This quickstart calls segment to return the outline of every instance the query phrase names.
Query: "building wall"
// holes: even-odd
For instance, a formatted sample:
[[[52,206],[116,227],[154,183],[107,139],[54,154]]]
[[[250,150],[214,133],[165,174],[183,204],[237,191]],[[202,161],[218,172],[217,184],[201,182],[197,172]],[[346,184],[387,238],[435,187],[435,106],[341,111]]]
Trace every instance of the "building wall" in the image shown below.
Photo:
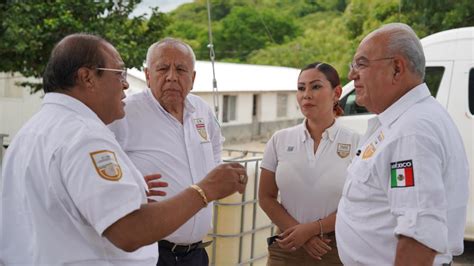
[[[142,91],[147,88],[147,86],[146,82],[131,75],[128,75],[127,77],[127,81],[129,84],[129,88],[126,92],[127,95],[129,95]]]
[[[221,125],[224,135],[229,142],[244,141],[270,136],[274,131],[294,124],[296,121],[301,120],[302,116],[297,106],[296,101],[295,93],[291,91],[275,92],[263,92],[259,91],[249,92],[227,92],[219,91],[219,121],[222,121],[223,105],[223,99],[224,95],[233,95],[237,96],[236,103],[236,120],[223,123]],[[42,92],[31,95],[28,88],[23,88],[16,85],[17,82],[26,81],[26,79],[19,74],[13,75],[6,73],[0,73],[0,135],[1,133],[10,135],[4,139],[4,144],[8,145],[13,137],[26,121],[38,111],[41,105],[41,100],[44,93]],[[129,74],[128,81],[130,86],[126,93],[129,95],[143,90],[147,88],[146,82]],[[277,94],[288,94],[287,107],[287,115],[283,117],[277,117]],[[196,95],[202,97],[209,105],[213,110],[213,96],[212,92],[199,92],[191,91]],[[257,113],[256,117],[253,117],[253,96],[258,94]]]
[[[280,129],[296,125],[302,121],[303,117],[298,107],[296,100],[296,93],[291,92],[219,92],[219,121],[222,121],[223,99],[223,95],[237,95],[236,120],[228,122],[221,122],[222,133],[226,139],[226,143],[234,143],[254,140],[257,139],[267,139],[276,131]],[[287,106],[287,115],[283,117],[277,117],[277,97],[278,93],[284,94],[288,95]],[[208,92],[194,93],[202,98],[213,108],[213,100],[212,93]],[[258,103],[257,116],[256,121],[253,121],[253,94],[257,94],[259,99]]]
[[[220,101],[219,112],[219,121],[223,121],[224,95],[237,96],[236,101],[236,120],[222,123],[222,126],[226,127],[227,126],[231,126],[244,124],[248,124],[252,123],[252,113],[253,93],[245,92],[222,92],[219,96]]]
[[[260,104],[261,111],[261,116],[259,121],[264,122],[281,121],[299,119],[303,117],[299,109],[296,99],[296,94],[292,91],[285,92],[261,92],[261,106]],[[278,107],[277,102],[278,94],[286,94],[288,98],[287,99],[287,115],[283,117],[277,117],[277,109]]]
[[[29,81],[33,83],[34,79],[27,79],[18,74],[4,73],[0,73],[0,134],[8,134],[8,136],[4,138],[3,143],[5,145],[9,145],[13,137],[24,124],[39,110],[44,93],[41,91],[34,94],[30,94],[30,90],[31,89],[19,86],[15,83]]]
[[[259,135],[252,135],[254,124],[225,125],[221,127],[222,133],[225,138],[225,143],[234,143],[245,142],[255,140],[267,140],[278,130],[296,125],[302,122],[302,118],[298,119],[293,119],[274,121],[264,122],[260,122],[255,126],[259,127]]]

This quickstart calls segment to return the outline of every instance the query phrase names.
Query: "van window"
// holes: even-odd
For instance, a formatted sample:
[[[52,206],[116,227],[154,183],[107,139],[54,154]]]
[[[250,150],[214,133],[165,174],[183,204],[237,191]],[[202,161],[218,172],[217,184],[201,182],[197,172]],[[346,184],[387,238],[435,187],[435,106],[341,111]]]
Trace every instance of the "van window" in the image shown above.
[[[436,97],[445,69],[444,67],[440,66],[428,66],[425,70],[425,81],[433,97]],[[356,96],[355,94],[355,90],[354,90],[339,101],[344,110],[344,115],[347,116],[355,115],[370,114],[370,112],[365,108],[356,104],[355,100]],[[470,100],[470,109],[472,114],[474,111],[474,88]],[[472,72],[471,70],[471,75],[473,75]],[[469,86],[474,86],[473,84]]]
[[[425,70],[425,82],[427,85],[433,97],[436,97],[445,69],[445,68],[440,66],[432,67],[428,66]]]
[[[470,70],[469,75],[469,87],[468,91],[469,105],[469,109],[471,114],[474,114],[474,68]]]
[[[344,111],[344,116],[358,115],[365,114],[370,114],[370,113],[366,108],[359,105],[355,102],[356,96],[355,90],[354,90],[350,92],[350,93],[340,100],[340,103]]]

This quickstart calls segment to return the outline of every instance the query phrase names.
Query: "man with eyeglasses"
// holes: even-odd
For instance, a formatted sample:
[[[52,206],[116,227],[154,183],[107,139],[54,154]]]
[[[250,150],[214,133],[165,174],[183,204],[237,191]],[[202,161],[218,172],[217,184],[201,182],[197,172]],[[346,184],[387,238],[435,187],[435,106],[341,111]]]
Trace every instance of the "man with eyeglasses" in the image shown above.
[[[171,233],[214,200],[230,195],[236,191],[243,192],[246,178],[245,169],[238,164],[225,164],[215,168],[204,179],[165,201],[147,203],[148,186],[143,177],[123,151],[106,125],[124,116],[124,92],[128,87],[124,64],[119,54],[111,44],[98,36],[86,34],[73,34],[62,39],[53,49],[43,77],[45,95],[42,108],[16,135],[6,153],[2,171],[0,210],[0,265],[155,265],[158,258],[156,242]]]
[[[409,26],[399,23],[386,24],[371,33],[362,40],[350,65],[349,79],[353,80],[356,92],[356,102],[377,115],[369,121],[367,131],[360,141],[360,152],[348,168],[348,174],[339,205],[336,222],[337,245],[342,262],[347,265],[449,265],[453,255],[460,255],[463,251],[463,242],[468,194],[468,164],[460,134],[447,112],[430,94],[428,87],[424,82],[425,60],[421,44],[416,34]]]
[[[222,162],[221,151],[223,139],[220,128],[211,108],[203,99],[191,93],[196,72],[194,68],[195,62],[195,56],[192,49],[188,44],[173,38],[166,38],[151,45],[148,50],[145,71],[146,81],[149,88],[142,92],[132,95],[126,99],[125,117],[108,126],[115,134],[120,145],[143,175],[154,173],[160,173],[162,177],[169,185],[166,189],[166,195],[156,200],[164,200],[177,194],[191,185],[198,182],[217,165]],[[159,257],[158,266],[192,266],[206,266],[210,263],[205,248],[212,242],[202,242],[212,227],[212,203],[206,207],[171,234],[159,242]]]

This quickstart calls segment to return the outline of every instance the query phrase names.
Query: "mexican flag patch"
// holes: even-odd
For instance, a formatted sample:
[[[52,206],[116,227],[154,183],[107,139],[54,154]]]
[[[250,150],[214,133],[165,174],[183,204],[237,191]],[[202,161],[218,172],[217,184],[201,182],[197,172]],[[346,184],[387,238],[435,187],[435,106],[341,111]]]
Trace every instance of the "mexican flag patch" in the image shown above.
[[[412,160],[405,160],[407,161],[392,162],[391,165],[391,188],[410,187],[414,186],[414,182],[413,165]]]

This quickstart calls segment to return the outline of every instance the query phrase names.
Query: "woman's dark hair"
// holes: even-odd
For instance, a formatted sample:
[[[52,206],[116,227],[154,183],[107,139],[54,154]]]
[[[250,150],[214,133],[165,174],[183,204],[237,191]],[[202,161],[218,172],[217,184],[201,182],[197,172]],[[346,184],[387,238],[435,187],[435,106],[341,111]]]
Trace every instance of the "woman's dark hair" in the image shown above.
[[[330,65],[326,63],[322,62],[316,62],[309,64],[302,68],[299,74],[300,76],[303,71],[311,69],[316,69],[325,75],[326,79],[330,82],[331,86],[333,89],[337,86],[341,85],[339,75],[336,69]],[[341,116],[345,113],[344,112],[338,101],[334,104],[334,105],[333,109],[335,113],[336,117]]]
[[[92,34],[79,33],[67,36],[57,43],[52,52],[44,72],[43,75],[43,88],[45,93],[66,90],[68,90],[76,84],[77,72],[81,67],[90,67],[90,68],[103,66],[106,63],[103,55],[103,45],[109,42],[100,37]]]

